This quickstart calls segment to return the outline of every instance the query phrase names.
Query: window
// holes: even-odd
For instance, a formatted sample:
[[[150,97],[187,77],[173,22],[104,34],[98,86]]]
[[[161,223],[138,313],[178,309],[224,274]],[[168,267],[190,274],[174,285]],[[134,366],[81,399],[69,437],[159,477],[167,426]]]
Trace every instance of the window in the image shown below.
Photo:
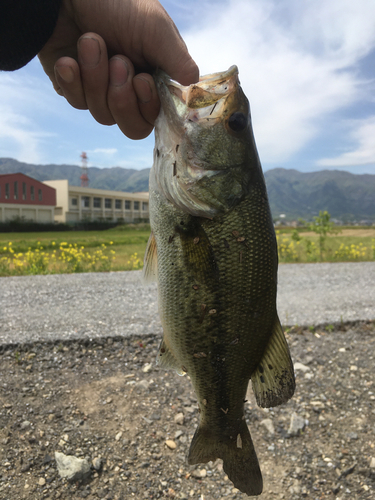
[[[112,207],[112,199],[105,198],[105,208],[107,209],[111,209]]]
[[[43,197],[42,199],[42,190],[40,189],[38,189],[38,200],[41,201],[42,201]]]
[[[26,184],[24,181],[22,184],[22,199],[25,200],[26,200],[27,196],[27,189]]]
[[[73,206],[77,206],[78,204],[78,199],[74,197],[75,198],[71,198],[71,205]]]
[[[93,207],[96,208],[101,208],[101,198],[97,197],[94,197],[93,202]]]
[[[10,192],[9,183],[6,183],[5,186],[5,199],[9,199],[10,197]]]
[[[144,211],[148,211],[148,202],[142,202],[142,210]]]
[[[14,184],[14,199],[16,199],[17,201],[18,197],[18,181],[15,181]]]
[[[131,201],[129,200],[125,200],[125,208],[126,210],[130,210],[131,208]]]
[[[140,202],[138,201],[134,201],[134,210],[139,210],[139,206]]]
[[[90,206],[90,198],[87,196],[82,196],[81,200],[82,208],[89,208]]]
[[[34,186],[30,186],[30,198],[31,200],[35,200],[35,191]]]
[[[122,200],[116,199],[115,202],[115,209],[120,210],[122,207]]]

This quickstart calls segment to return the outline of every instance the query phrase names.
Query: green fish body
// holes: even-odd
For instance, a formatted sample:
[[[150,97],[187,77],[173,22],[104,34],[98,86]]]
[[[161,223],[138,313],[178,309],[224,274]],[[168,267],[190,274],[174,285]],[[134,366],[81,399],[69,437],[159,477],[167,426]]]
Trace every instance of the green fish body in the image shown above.
[[[156,124],[156,139],[153,168],[150,175],[150,214],[152,232],[146,253],[144,272],[146,279],[157,279],[159,311],[164,333],[158,356],[158,364],[189,375],[198,399],[200,422],[189,451],[188,462],[194,464],[222,458],[224,470],[237,488],[249,495],[259,495],[262,491],[262,478],[257,458],[244,415],[244,405],[248,383],[251,378],[258,404],[264,407],[276,406],[288,400],[293,394],[295,385],[292,361],[276,311],[277,273],[277,245],[264,180],[253,137],[248,102],[239,84],[237,67],[232,67],[227,72],[210,75],[191,87],[181,87],[161,72],[156,77],[162,108]]]

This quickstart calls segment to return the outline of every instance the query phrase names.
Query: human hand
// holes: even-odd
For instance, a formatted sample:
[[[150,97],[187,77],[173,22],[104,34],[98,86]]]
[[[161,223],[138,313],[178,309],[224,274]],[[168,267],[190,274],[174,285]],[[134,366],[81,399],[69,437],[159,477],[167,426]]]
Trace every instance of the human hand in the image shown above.
[[[173,22],[157,0],[115,0],[111,2],[99,0],[63,0],[58,22],[53,35],[39,54],[40,60],[55,89],[60,95],[64,95],[70,104],[77,109],[88,109],[99,123],[110,125],[117,123],[124,134],[133,139],[141,139],[150,134],[159,111],[160,103],[152,76],[146,72],[159,67],[180,83],[187,85],[198,80],[199,72]]]

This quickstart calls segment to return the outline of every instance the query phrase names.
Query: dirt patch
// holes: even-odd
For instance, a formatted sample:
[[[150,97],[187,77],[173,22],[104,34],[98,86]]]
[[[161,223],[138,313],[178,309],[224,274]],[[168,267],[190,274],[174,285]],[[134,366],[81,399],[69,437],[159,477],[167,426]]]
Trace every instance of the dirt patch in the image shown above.
[[[221,461],[196,467],[186,465],[186,455],[198,421],[198,409],[189,379],[155,367],[154,360],[159,342],[158,338],[151,336],[141,340],[117,338],[55,345],[45,343],[1,348],[0,357],[0,499],[104,499],[109,500],[173,498],[183,500],[244,499],[248,497],[235,489],[223,471]],[[250,390],[246,415],[264,476],[264,492],[261,499],[372,499],[375,494],[375,387],[374,377],[375,325],[373,321],[312,331],[297,328],[288,333],[293,359],[296,364],[297,388],[295,396],[287,405],[269,410],[258,409]],[[87,484],[71,484],[59,477],[54,458],[54,451],[89,459],[102,458],[103,468],[99,471],[93,470]],[[304,429],[294,436],[287,434],[293,413],[302,418]],[[171,450],[166,444],[166,439],[174,442]]]

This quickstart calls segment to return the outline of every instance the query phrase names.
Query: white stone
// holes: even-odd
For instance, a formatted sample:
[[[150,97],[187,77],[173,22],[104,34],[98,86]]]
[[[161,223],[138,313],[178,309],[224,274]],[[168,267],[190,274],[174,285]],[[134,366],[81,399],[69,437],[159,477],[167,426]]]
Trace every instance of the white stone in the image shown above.
[[[296,362],[294,365],[294,370],[300,370],[304,372],[310,371],[310,368],[307,366],[299,362]]]
[[[274,428],[273,421],[270,419],[265,419],[261,421],[261,425],[262,425],[267,429],[268,433],[272,436],[275,434],[275,430]]]
[[[303,430],[305,426],[305,419],[294,412],[291,417],[290,425],[288,430],[288,434],[292,436],[296,436],[300,434]]]
[[[78,481],[83,480],[90,474],[90,465],[86,459],[80,459],[73,456],[68,455],[55,451],[55,459],[57,463],[57,466],[60,477],[65,478],[69,481],[74,482]]]
[[[175,415],[174,420],[175,423],[181,425],[183,425],[184,421],[184,415],[183,413],[179,413]]]

